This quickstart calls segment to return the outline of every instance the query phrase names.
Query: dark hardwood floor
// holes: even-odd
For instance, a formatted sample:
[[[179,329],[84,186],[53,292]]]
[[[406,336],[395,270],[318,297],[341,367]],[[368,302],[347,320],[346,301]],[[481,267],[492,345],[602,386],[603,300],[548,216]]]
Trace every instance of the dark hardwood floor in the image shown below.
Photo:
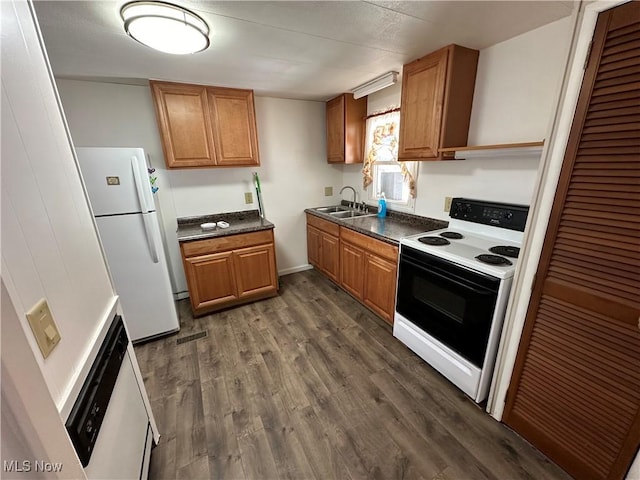
[[[281,277],[281,296],[193,320],[187,300],[178,303],[182,329],[179,334],[135,347],[162,438],[152,455],[150,479],[222,478],[227,479],[448,479],[564,479],[569,477],[524,440],[491,417],[393,337],[390,327],[314,270]],[[177,340],[206,330],[207,336],[178,344]]]

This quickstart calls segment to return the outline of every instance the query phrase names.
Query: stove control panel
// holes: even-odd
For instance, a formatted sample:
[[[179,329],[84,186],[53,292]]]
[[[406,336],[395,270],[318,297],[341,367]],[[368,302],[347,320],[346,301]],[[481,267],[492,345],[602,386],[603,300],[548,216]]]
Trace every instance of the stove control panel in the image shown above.
[[[453,198],[449,217],[461,220],[519,231],[524,231],[529,208],[528,206],[491,202],[462,198]]]
[[[86,379],[66,423],[67,430],[83,467],[88,465],[103,420],[128,346],[129,340],[121,317],[117,315],[113,320],[109,330]]]

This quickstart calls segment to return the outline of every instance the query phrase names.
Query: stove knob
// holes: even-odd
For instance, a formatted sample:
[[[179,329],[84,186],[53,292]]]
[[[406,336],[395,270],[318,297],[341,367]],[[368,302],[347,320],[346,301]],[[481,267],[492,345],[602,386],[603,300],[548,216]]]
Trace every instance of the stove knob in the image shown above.
[[[461,208],[463,218],[466,218],[470,216],[472,212],[472,206],[469,204],[468,204],[461,205],[462,209]]]
[[[511,211],[508,211],[504,213],[503,218],[506,222],[510,222],[512,220],[513,214]]]

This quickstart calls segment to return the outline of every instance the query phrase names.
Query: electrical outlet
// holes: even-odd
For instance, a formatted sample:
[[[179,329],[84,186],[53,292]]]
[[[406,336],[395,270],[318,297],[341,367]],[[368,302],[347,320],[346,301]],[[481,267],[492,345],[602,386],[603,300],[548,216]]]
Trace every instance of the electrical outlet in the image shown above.
[[[452,197],[445,197],[444,208],[444,212],[449,212],[451,208],[452,201]]]
[[[328,187],[324,187],[324,195],[327,196],[333,196],[333,187],[331,186],[326,186]]]
[[[244,194],[245,198],[245,204],[251,204],[253,203],[253,199],[252,192],[247,192]]]
[[[26,315],[33,333],[44,358],[46,359],[59,342],[61,338],[46,300],[43,297]]]

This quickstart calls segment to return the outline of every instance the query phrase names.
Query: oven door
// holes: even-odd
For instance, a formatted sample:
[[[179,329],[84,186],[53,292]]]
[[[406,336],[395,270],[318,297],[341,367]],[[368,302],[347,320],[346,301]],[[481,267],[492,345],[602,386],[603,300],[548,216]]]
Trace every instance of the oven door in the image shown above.
[[[458,353],[478,367],[482,368],[486,350],[500,284],[500,279],[477,272],[437,257],[403,245],[401,249],[399,268],[396,310],[417,327]]]

